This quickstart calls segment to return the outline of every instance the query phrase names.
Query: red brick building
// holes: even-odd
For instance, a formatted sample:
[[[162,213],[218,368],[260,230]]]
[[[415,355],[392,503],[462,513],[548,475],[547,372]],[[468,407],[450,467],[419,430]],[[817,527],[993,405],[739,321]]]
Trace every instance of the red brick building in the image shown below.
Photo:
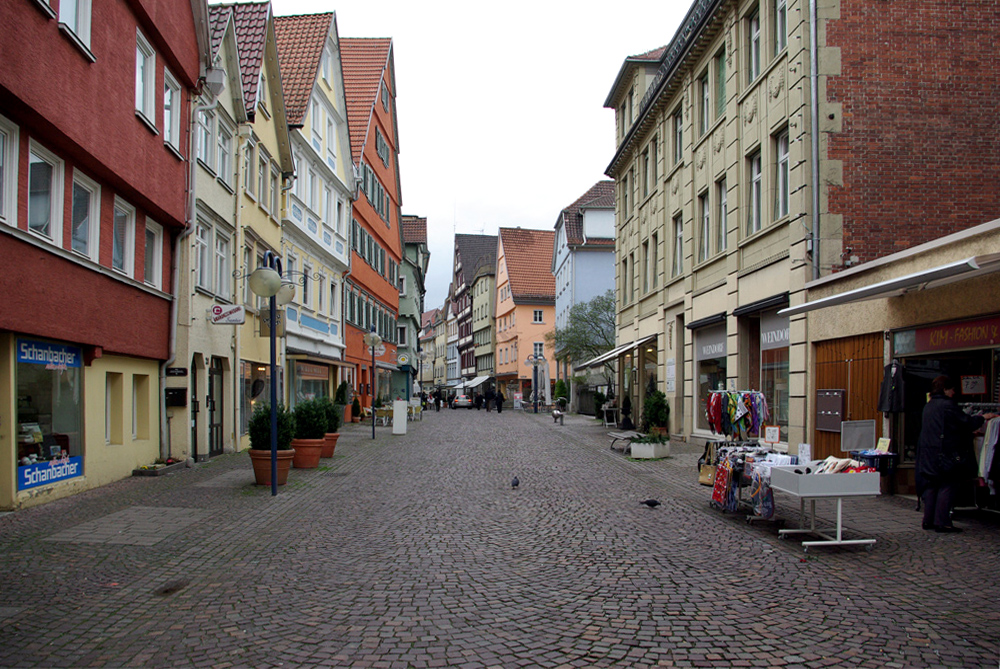
[[[171,309],[175,241],[188,224],[191,186],[189,104],[208,68],[207,7],[200,0],[169,0],[56,3],[16,0],[0,3],[2,67],[0,73],[0,287],[4,297],[0,323],[0,509],[29,505],[121,478],[160,455],[161,369],[171,356]]]
[[[353,365],[354,387],[364,406],[370,406],[375,396],[387,397],[390,393],[392,374],[398,371],[396,360],[396,340],[399,300],[399,265],[402,260],[401,203],[398,167],[398,141],[395,99],[395,75],[391,38],[341,38],[340,44],[347,101],[351,146],[358,185],[357,199],[353,203],[353,219],[350,226],[351,268],[345,284],[345,360]],[[372,370],[372,356],[362,339],[373,327],[383,340],[385,349]]]

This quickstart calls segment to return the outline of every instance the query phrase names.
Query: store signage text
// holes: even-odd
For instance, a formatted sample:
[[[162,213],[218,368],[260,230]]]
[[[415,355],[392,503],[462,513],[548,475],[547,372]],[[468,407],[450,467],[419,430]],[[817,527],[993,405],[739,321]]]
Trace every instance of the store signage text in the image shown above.
[[[83,464],[81,455],[65,458],[18,467],[18,490],[24,490],[81,476],[83,472]]]
[[[17,339],[17,362],[22,363],[44,365],[47,369],[62,370],[70,368],[80,368],[82,364],[82,358],[80,349],[74,347],[33,340]]]
[[[715,355],[721,354],[725,354],[725,345],[724,341],[719,343],[711,344],[703,346],[701,350],[702,358],[709,358]]]
[[[993,318],[917,329],[915,339],[915,352],[923,352],[988,347],[994,346],[1000,342],[1000,318]]]

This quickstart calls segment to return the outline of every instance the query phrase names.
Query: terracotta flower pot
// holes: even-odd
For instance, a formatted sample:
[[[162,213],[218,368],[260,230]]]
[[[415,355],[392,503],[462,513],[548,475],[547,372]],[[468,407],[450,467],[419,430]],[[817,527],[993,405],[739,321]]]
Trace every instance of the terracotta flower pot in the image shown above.
[[[249,451],[257,485],[271,486],[271,450],[264,450],[250,449]],[[277,450],[277,485],[285,485],[295,452],[293,449]]]
[[[335,447],[340,435],[339,433],[326,433],[324,439],[324,444],[321,456],[323,458],[330,458],[334,456]]]
[[[352,423],[360,423],[361,419],[361,417],[359,416],[352,416]]]
[[[294,468],[318,468],[325,439],[293,439],[291,444],[294,450],[294,456],[292,463]]]

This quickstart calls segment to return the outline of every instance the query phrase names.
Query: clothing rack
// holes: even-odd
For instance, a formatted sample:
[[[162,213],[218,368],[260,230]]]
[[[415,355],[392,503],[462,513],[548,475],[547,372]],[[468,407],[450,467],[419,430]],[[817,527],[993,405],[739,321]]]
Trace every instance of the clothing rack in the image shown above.
[[[705,446],[713,446],[716,450],[716,473],[710,505],[725,512],[747,512],[746,521],[750,523],[763,520],[779,522],[783,521],[774,517],[774,503],[769,477],[758,471],[755,465],[756,457],[765,457],[773,451],[755,441],[720,441],[708,442]]]
[[[735,441],[741,440],[746,441],[750,434],[759,435],[762,427],[770,417],[769,407],[763,392],[755,390],[711,390],[705,407],[707,420],[712,431],[717,434],[723,434]]]

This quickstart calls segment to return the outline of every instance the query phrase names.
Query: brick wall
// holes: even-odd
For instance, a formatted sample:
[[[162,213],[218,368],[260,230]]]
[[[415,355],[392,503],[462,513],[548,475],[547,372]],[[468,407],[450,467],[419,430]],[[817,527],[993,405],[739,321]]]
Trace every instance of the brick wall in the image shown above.
[[[828,158],[843,162],[843,186],[830,187],[829,212],[843,216],[843,242],[862,263],[1000,217],[1000,200],[995,196],[1000,179],[1000,65],[996,46],[1000,31],[1000,2],[988,0],[841,0],[840,19],[827,21],[827,45],[841,49],[842,74],[828,79],[827,100],[842,104],[842,132],[830,134]]]

